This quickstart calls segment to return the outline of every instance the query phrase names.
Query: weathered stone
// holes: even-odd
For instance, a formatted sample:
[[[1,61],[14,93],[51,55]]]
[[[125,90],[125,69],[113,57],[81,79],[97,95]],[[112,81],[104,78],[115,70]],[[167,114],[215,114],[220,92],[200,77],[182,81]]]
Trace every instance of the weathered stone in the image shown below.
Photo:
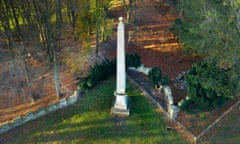
[[[178,106],[181,107],[185,100],[183,99],[178,102]]]
[[[168,86],[164,86],[163,89],[164,95],[165,95],[167,99],[167,103],[170,105],[174,103],[173,99],[172,94],[171,88]]]
[[[41,108],[37,110],[37,111],[33,113],[34,112],[29,112],[23,117],[19,116],[12,120],[10,124],[9,121],[5,122],[6,123],[1,123],[0,128],[0,134],[1,134],[10,130],[14,128],[27,122],[35,119],[44,115],[48,113],[56,110],[68,106],[66,105],[70,105],[69,104],[65,98],[63,99],[61,99],[60,102],[49,105],[48,108]],[[71,97],[71,104],[76,102],[77,100],[77,95],[75,95]]]
[[[50,104],[48,108],[49,113],[50,112],[54,111],[58,109],[58,103],[52,103],[54,104]]]
[[[78,97],[77,95],[74,95],[70,96],[67,100],[68,105],[69,104],[72,104],[76,102]]]
[[[35,119],[34,114],[32,112],[28,112],[22,119],[24,124],[26,122],[27,122],[31,120]]]
[[[125,109],[112,107],[111,112],[114,116],[115,115],[126,117],[130,115],[130,109]]]
[[[117,36],[117,77],[116,92],[114,92],[115,98],[115,102],[113,108],[111,109],[111,113],[114,114],[122,116],[122,115],[127,116],[131,113],[129,113],[128,101],[128,97],[126,93],[126,72],[125,53],[125,44],[124,31],[124,27],[123,18],[121,17],[120,16],[119,21],[120,21],[118,25]]]
[[[41,108],[42,109],[40,109],[36,112],[34,113],[35,117],[39,117],[45,115],[46,114],[46,110]]]
[[[14,126],[18,126],[22,124],[22,118],[19,116],[13,119],[13,124]]]
[[[8,121],[7,121],[1,125],[0,130],[0,134],[4,133],[5,132],[10,130],[11,129],[12,129],[11,123],[10,125]]]
[[[60,100],[59,105],[60,107],[64,107],[68,105],[67,104],[66,98],[64,98]]]
[[[151,70],[151,68],[145,67],[144,66],[142,63],[141,66],[136,68],[132,68],[132,69],[142,73],[146,75],[148,75],[150,70]]]
[[[171,119],[175,119],[180,110],[178,106],[174,105],[170,105],[168,109],[168,112]]]

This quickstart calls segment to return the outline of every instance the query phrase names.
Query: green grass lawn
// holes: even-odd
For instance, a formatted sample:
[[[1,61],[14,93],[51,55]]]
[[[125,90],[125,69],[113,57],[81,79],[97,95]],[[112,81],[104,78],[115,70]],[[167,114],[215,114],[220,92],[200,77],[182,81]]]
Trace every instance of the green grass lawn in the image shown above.
[[[129,86],[128,91],[131,98],[131,113],[130,117],[121,119],[121,124],[116,124],[116,119],[110,113],[110,109],[112,105],[113,98],[113,94],[115,87],[115,78],[111,78],[101,83],[92,90],[88,92],[80,99],[78,103],[69,107],[52,113],[37,120],[28,123],[10,132],[5,138],[4,143],[24,144],[49,143],[62,143],[87,144],[89,143],[104,144],[108,143],[113,144],[136,144],[149,144],[153,143],[164,144],[184,144],[188,143],[174,130],[168,131],[162,115],[156,112],[154,108],[148,102],[141,92],[131,85]]]
[[[203,144],[224,144],[239,144],[240,142],[240,107],[239,105],[225,117],[211,130],[210,134],[210,136],[208,132],[207,134],[204,138],[204,141],[206,141],[201,143]]]

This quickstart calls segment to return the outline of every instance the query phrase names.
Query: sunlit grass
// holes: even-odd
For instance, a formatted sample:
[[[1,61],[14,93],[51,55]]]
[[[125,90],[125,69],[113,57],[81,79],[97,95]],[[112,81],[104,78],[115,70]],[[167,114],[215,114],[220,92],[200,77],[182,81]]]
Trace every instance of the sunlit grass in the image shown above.
[[[110,113],[110,109],[112,105],[113,95],[115,87],[115,82],[114,77],[101,83],[100,85],[86,93],[84,97],[80,99],[78,103],[73,106],[57,111],[37,120],[27,124],[18,129],[16,129],[22,132],[5,142],[18,144],[27,143],[72,143],[76,144],[83,143],[90,143],[103,144],[107,143],[114,144],[143,143],[151,144],[152,143],[186,144],[187,142],[183,140],[181,136],[175,131],[166,131],[166,125],[160,113],[157,113],[154,109],[143,96],[141,92],[131,85],[128,86],[128,91],[131,98],[131,114],[129,118],[122,120],[120,124],[116,124],[116,120]]]

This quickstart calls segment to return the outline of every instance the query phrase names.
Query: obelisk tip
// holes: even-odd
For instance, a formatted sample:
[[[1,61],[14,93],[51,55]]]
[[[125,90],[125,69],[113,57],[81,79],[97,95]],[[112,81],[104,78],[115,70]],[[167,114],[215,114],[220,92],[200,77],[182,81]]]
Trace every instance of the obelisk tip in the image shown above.
[[[119,21],[122,22],[123,21],[123,17],[119,17]]]

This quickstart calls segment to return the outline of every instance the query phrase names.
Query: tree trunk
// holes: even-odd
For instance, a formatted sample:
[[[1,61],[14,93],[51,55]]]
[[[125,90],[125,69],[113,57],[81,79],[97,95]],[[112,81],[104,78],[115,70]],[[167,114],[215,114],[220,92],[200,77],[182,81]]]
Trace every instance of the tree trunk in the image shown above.
[[[10,2],[10,6],[11,8],[12,14],[14,21],[15,25],[18,35],[18,37],[21,37],[21,31],[18,18],[17,13],[15,9],[15,6],[13,0],[8,1]]]
[[[62,15],[61,11],[62,7],[62,0],[57,0],[56,4],[57,8],[56,9],[56,27],[55,36],[51,42],[54,44],[54,47],[51,47],[51,48],[53,52],[54,62],[53,60],[54,66],[54,74],[55,86],[57,97],[58,98],[60,98],[61,94],[60,84],[59,71],[60,61],[58,53],[60,49],[60,45],[59,42],[61,34],[60,32],[62,24]]]
[[[129,0],[128,5],[127,2],[124,0],[122,0],[123,5],[126,15],[127,24],[128,23],[133,22],[135,18],[134,12],[135,14],[134,10],[135,12],[136,2],[137,4],[136,0]]]
[[[96,20],[96,51],[95,52],[97,56],[98,54],[99,40],[99,26],[100,26],[99,22],[99,18],[97,15]],[[96,13],[99,14],[99,0],[97,0],[95,1],[96,5]]]
[[[54,70],[54,75],[55,87],[57,98],[60,98],[61,94],[60,96],[61,92],[60,85],[59,70],[59,66],[57,58],[58,59],[57,57],[56,59],[56,55],[54,59],[55,59],[54,62],[55,60],[54,64],[54,68],[53,66]]]

